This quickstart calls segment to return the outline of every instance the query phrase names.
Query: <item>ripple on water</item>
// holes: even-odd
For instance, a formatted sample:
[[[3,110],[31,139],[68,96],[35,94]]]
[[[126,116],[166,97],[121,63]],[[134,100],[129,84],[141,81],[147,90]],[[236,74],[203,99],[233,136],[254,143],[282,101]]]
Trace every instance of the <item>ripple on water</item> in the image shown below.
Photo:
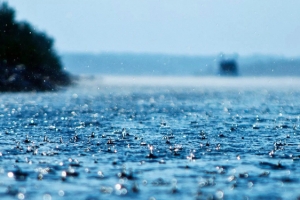
[[[295,90],[292,95],[286,95],[286,90],[268,90],[268,92],[245,90],[238,91],[217,89],[213,90],[190,90],[186,89],[154,90],[149,88],[141,90],[133,90],[113,92],[104,89],[89,93],[73,90],[53,93],[13,94],[1,94],[0,103],[0,124],[2,128],[0,135],[0,197],[23,199],[57,199],[61,198],[96,199],[117,199],[121,198],[134,199],[168,199],[173,198],[194,199],[237,199],[244,198],[257,199],[264,198],[295,199],[300,196],[296,189],[299,184],[300,163],[299,148],[299,102],[300,92]]]

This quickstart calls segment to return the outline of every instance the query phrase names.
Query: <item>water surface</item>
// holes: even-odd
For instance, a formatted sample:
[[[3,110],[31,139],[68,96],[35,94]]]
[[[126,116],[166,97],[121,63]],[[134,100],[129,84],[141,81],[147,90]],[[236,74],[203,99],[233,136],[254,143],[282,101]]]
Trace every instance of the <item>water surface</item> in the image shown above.
[[[0,193],[1,199],[172,199],[296,199],[300,194],[297,190],[300,182],[300,148],[299,143],[300,79],[294,78],[220,78],[122,77],[89,77],[72,88],[54,93],[1,93],[0,98]]]

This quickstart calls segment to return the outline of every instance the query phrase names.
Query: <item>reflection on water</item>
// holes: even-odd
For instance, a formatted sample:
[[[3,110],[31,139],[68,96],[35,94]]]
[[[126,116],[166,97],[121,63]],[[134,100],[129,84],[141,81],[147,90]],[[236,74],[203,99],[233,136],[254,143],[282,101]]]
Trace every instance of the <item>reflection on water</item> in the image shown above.
[[[299,184],[300,164],[299,128],[300,94],[298,79],[228,79],[208,78],[200,80],[179,78],[163,80],[163,85],[160,78],[150,79],[135,77],[128,77],[121,80],[113,77],[106,77],[99,79],[87,80],[72,89],[55,93],[44,93],[16,94],[4,93],[0,95],[0,123],[1,127],[0,138],[0,196],[9,199],[117,199],[121,198],[134,199],[224,199],[240,199],[244,198],[259,199],[275,198],[294,199],[300,196],[297,190]]]

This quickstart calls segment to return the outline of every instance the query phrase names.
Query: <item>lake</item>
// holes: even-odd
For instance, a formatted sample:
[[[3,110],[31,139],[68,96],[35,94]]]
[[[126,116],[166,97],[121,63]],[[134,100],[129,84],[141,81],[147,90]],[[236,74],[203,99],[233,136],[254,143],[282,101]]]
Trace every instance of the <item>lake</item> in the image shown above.
[[[85,76],[74,87],[51,93],[0,93],[0,193],[1,199],[121,199],[245,199],[297,199],[300,195],[298,189],[300,181],[300,129],[299,125],[300,111],[300,78],[275,78],[265,77],[231,78],[209,77],[147,77]]]

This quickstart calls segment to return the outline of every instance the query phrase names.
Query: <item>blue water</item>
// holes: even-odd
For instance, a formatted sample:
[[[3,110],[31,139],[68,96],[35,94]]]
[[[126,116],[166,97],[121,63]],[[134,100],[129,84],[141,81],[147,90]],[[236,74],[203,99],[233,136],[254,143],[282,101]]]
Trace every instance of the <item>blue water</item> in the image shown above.
[[[101,79],[86,80],[75,87],[54,93],[0,93],[0,199],[159,199],[295,199],[300,196],[298,189],[300,177],[300,130],[299,126],[300,98],[299,80],[285,84],[290,80],[275,79],[270,83],[269,79],[259,79],[253,87],[253,81],[236,79],[232,80],[216,79],[210,80],[213,86],[208,86],[208,78],[204,81],[186,83],[192,80],[180,80],[187,85],[178,86],[179,79],[169,79],[176,80],[173,85],[161,78],[161,84],[146,83],[132,86],[125,81],[115,84],[113,80]]]

